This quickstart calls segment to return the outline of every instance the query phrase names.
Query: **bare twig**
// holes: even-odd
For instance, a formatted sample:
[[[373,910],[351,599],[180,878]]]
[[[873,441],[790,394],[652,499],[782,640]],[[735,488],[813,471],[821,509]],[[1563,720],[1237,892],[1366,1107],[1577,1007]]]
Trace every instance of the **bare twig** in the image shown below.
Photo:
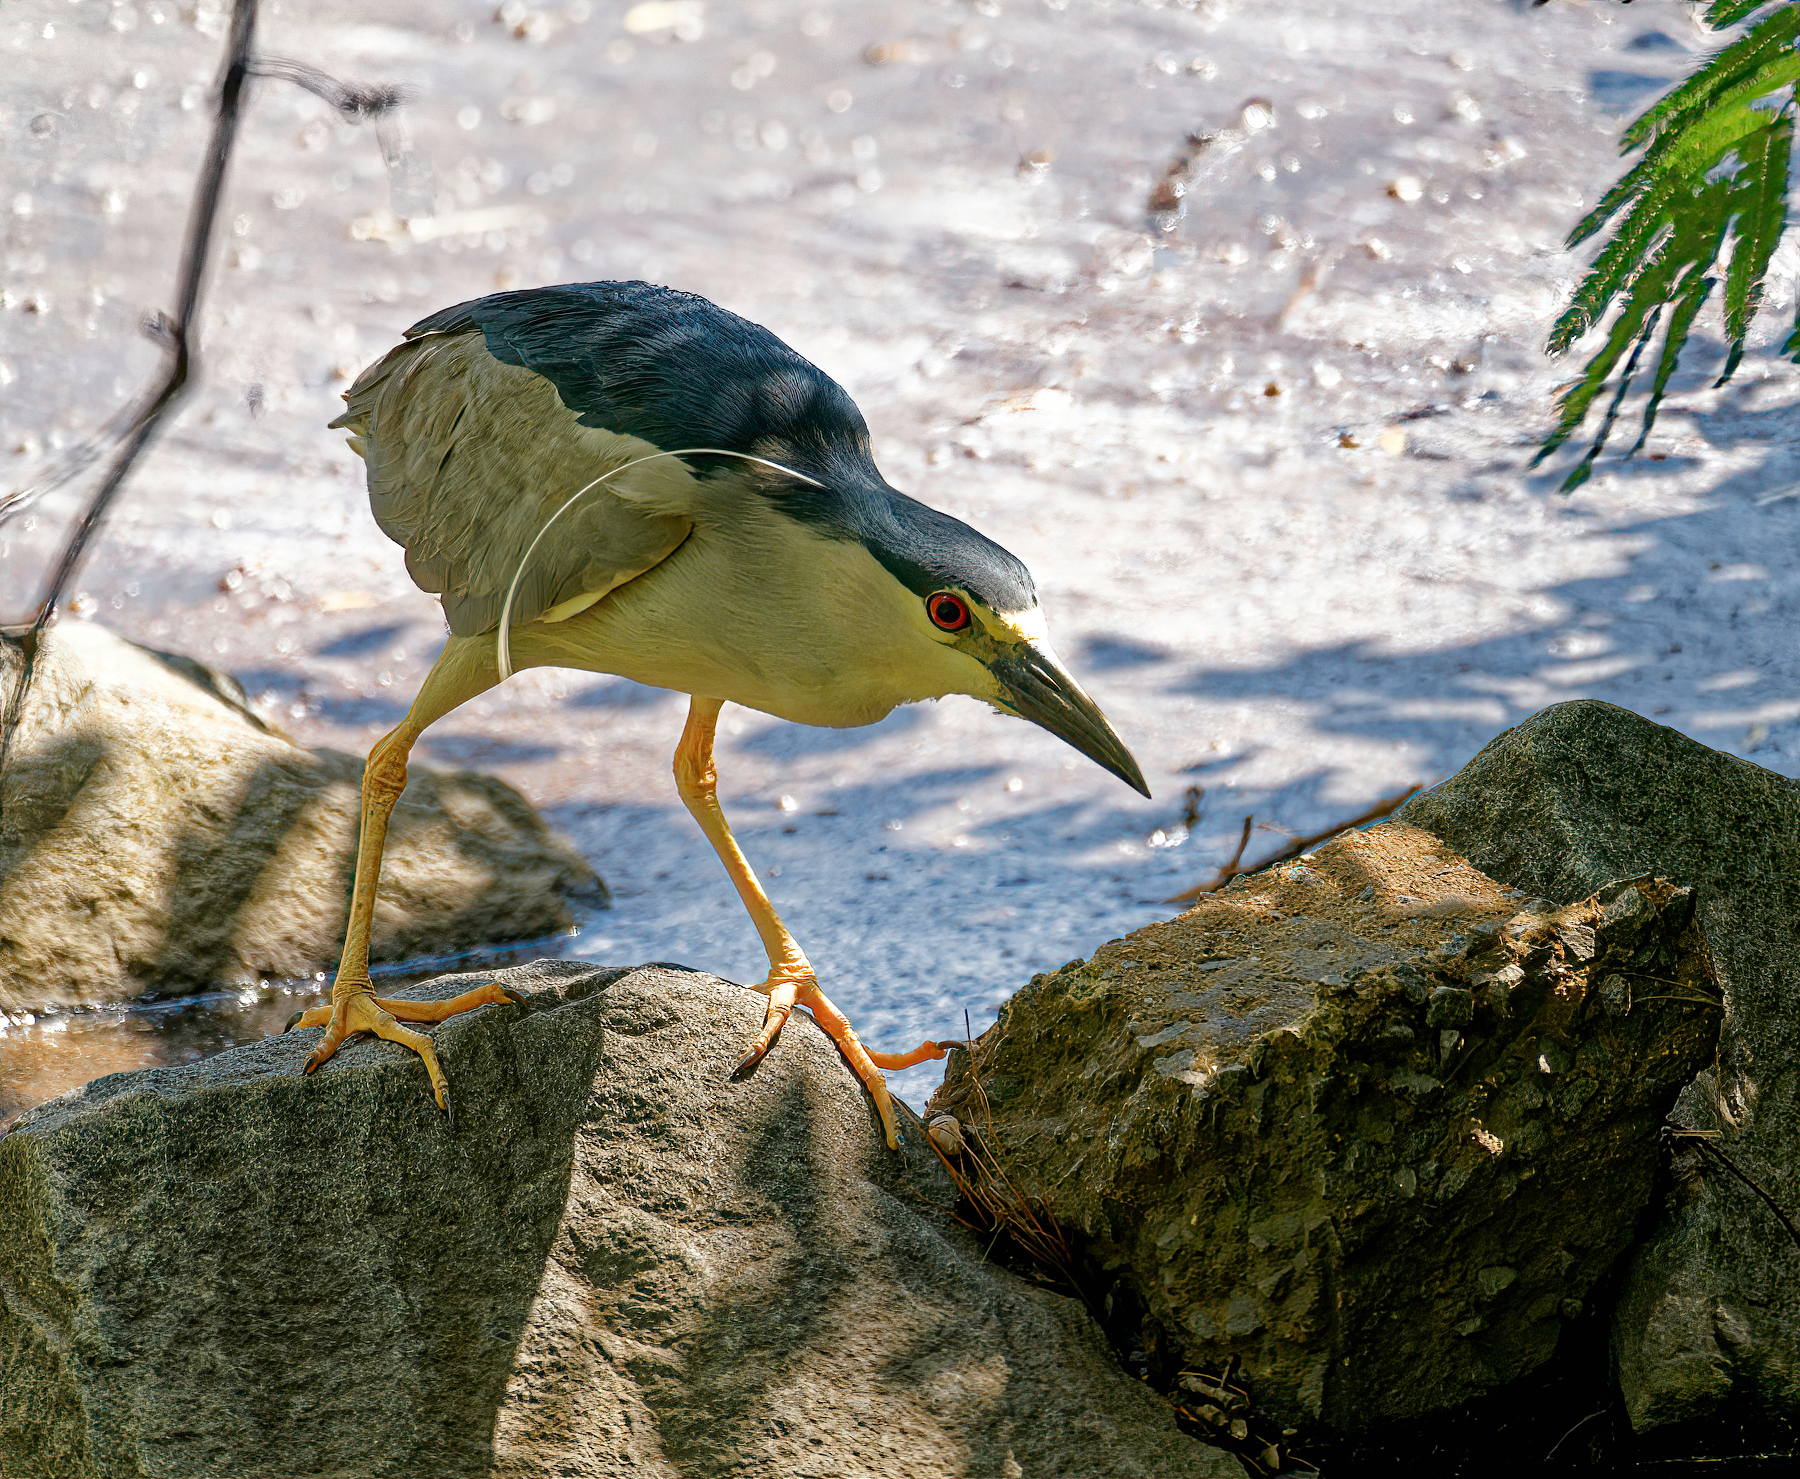
[[[936,1141],[927,1137],[959,1193],[977,1215],[973,1219],[953,1213],[965,1226],[980,1234],[1007,1234],[1020,1252],[1082,1298],[1084,1303],[1092,1304],[1075,1272],[1073,1252],[1056,1218],[1025,1195],[1014,1182],[992,1143],[991,1122],[989,1136],[965,1136],[965,1155],[956,1158],[948,1157]]]
[[[136,410],[120,435],[121,445],[101,485],[68,538],[48,578],[26,642],[32,647],[51,617],[68,580],[137,459],[188,389],[197,361],[190,335],[201,295],[215,219],[241,116],[244,84],[251,70],[251,51],[256,15],[256,0],[237,0],[232,19],[213,132],[196,187],[180,261],[175,314],[155,316],[145,327],[165,347],[168,357],[163,381]]]
[[[175,314],[157,316],[146,328],[165,345],[167,360],[163,382],[140,402],[119,433],[119,446],[98,488],[69,535],[46,580],[34,619],[19,643],[24,659],[0,715],[0,770],[22,714],[41,635],[52,618],[68,582],[135,463],[188,390],[197,363],[190,334],[200,300],[218,207],[241,116],[245,81],[250,73],[257,0],[237,0],[231,23],[213,131],[197,183],[180,260]],[[97,446],[65,463],[58,480],[64,480],[101,454]]]
[[[1678,987],[1693,989],[1693,983],[1659,976],[1646,972],[1634,970],[1628,967],[1608,967],[1606,974],[1616,974]],[[1718,997],[1708,997],[1709,1004],[1722,1005],[1722,999]]]
[[[1255,1409],[1248,1391],[1233,1380],[1238,1357],[1233,1354],[1219,1376],[1192,1367],[1178,1372],[1171,1398],[1176,1413],[1203,1433],[1209,1442],[1232,1451],[1254,1476],[1294,1471],[1296,1467],[1314,1473],[1320,1472],[1310,1461],[1286,1451],[1282,1438],[1272,1431],[1274,1425]]]
[[[977,1072],[972,1034],[967,1040],[968,1070],[979,1114],[986,1122],[979,1130],[972,1121],[958,1127],[973,1132],[961,1135],[963,1153],[951,1156],[930,1134],[925,1138],[943,1164],[961,1198],[974,1213],[972,1218],[953,1211],[951,1216],[979,1235],[1008,1235],[1017,1249],[1081,1298],[1098,1319],[1100,1314],[1075,1270],[1075,1255],[1053,1213],[1023,1192],[1013,1178],[1000,1151],[991,1108]]]
[[[1253,828],[1253,816],[1246,817],[1237,849],[1212,880],[1166,899],[1166,903],[1190,903],[1221,888],[1236,876],[1251,874],[1295,857],[1341,833],[1387,816],[1424,787],[1416,783],[1403,792],[1384,800],[1357,816],[1310,835],[1293,838],[1288,844],[1252,866],[1242,866],[1242,859]]]
[[[1672,1139],[1685,1141],[1694,1145],[1704,1154],[1716,1160],[1755,1194],[1781,1223],[1796,1245],[1800,1248],[1800,1229],[1768,1192],[1754,1179],[1744,1171],[1721,1149],[1714,1142],[1717,1132],[1690,1129],[1670,1119],[1667,1123],[1667,1132]]]
[[[166,351],[162,381],[63,457],[31,485],[0,499],[0,522],[21,512],[110,453],[111,461],[47,575],[32,619],[23,633],[12,636],[24,658],[10,691],[0,697],[0,771],[4,768],[33,674],[39,643],[90,543],[99,532],[134,466],[198,378],[199,358],[195,333],[219,207],[244,108],[246,83],[251,76],[277,77],[307,88],[353,119],[375,119],[380,130],[404,97],[398,87],[348,85],[300,62],[253,56],[258,0],[235,0],[218,90],[213,128],[195,188],[179,260],[174,313],[152,315],[144,325],[146,333]],[[382,136],[391,167],[404,146],[404,135]]]
[[[1242,830],[1235,851],[1227,862],[1223,864],[1212,881],[1171,897],[1164,903],[1179,903],[1192,902],[1203,894],[1215,891],[1239,873],[1251,871],[1241,868],[1240,864],[1252,834],[1254,819],[1253,813],[1244,818]]]
[[[1595,1418],[1604,1416],[1607,1409],[1602,1408],[1585,1416],[1579,1420],[1562,1435],[1545,1456],[1544,1462],[1548,1462],[1569,1438],[1582,1427]]]
[[[1717,1007],[1721,1005],[1719,999],[1706,997],[1673,995],[1661,995],[1648,997],[1633,998],[1633,1002],[1676,1001]]]
[[[74,445],[35,475],[35,480],[0,497],[0,524],[28,510],[45,496],[83,471],[112,447],[116,447],[154,402],[154,393],[120,409],[97,431]],[[142,325],[146,335],[161,343],[160,319],[151,318]]]

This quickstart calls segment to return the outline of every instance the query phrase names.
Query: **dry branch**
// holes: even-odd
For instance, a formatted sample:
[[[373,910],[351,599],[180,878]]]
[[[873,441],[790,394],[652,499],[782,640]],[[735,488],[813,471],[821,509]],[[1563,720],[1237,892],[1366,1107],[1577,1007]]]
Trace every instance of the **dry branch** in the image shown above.
[[[132,468],[194,384],[200,367],[194,333],[202,300],[215,225],[244,108],[247,80],[256,75],[286,80],[316,93],[352,119],[385,119],[403,99],[397,87],[350,85],[287,58],[258,58],[253,50],[258,0],[235,0],[218,90],[212,132],[196,184],[178,262],[175,311],[150,315],[144,331],[166,351],[162,380],[134,405],[122,410],[29,487],[0,498],[0,522],[25,511],[45,494],[110,454],[110,462],[47,575],[33,616],[26,629],[3,634],[20,646],[25,658],[11,692],[0,696],[0,770],[32,680],[37,647],[91,541],[99,533]]]
[[[1667,1122],[1665,1133],[1670,1139],[1689,1144],[1716,1161],[1752,1191],[1782,1225],[1796,1245],[1800,1247],[1800,1228],[1767,1190],[1733,1161],[1727,1154],[1714,1143],[1719,1132],[1693,1129],[1683,1126],[1671,1119]]]
[[[1381,801],[1363,813],[1311,835],[1296,837],[1280,849],[1252,866],[1242,867],[1242,859],[1253,829],[1254,815],[1246,817],[1236,851],[1212,880],[1166,899],[1166,903],[1190,903],[1225,886],[1233,877],[1251,874],[1298,856],[1340,833],[1388,816],[1424,787],[1417,783],[1403,792]]]

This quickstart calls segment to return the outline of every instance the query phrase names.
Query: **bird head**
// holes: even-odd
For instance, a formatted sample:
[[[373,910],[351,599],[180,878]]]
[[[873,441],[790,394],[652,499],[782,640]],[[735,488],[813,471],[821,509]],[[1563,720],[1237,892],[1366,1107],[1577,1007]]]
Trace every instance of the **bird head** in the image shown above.
[[[819,479],[776,480],[782,512],[832,539],[860,547],[874,562],[860,565],[842,595],[868,611],[876,610],[896,682],[916,685],[909,697],[963,693],[1048,730],[1146,796],[1150,795],[1137,762],[1052,647],[1032,576],[1020,559],[961,521],[901,494],[876,476],[830,478],[823,467]]]
[[[1024,609],[1002,610],[970,589],[972,583],[943,585],[925,594],[920,602],[921,634],[939,645],[974,660],[982,674],[962,691],[986,701],[1002,712],[1028,720],[1057,736],[1147,797],[1150,793],[1137,763],[1098,707],[1057,655],[1050,642],[1044,615],[1035,601]]]

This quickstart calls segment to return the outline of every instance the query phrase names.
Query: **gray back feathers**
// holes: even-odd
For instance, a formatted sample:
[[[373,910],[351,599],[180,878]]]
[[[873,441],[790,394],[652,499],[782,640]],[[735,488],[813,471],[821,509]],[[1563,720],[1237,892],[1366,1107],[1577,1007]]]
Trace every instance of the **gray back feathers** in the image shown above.
[[[406,548],[408,569],[419,586],[440,595],[453,633],[470,636],[496,628],[509,584],[531,542],[573,493],[636,456],[701,448],[765,457],[803,474],[795,479],[704,454],[662,459],[652,475],[639,468],[589,493],[551,528],[532,556],[509,615],[519,625],[578,595],[606,591],[652,568],[682,543],[705,500],[696,479],[738,482],[823,538],[859,543],[902,584],[921,596],[944,586],[964,588],[1000,612],[1025,610],[1037,604],[1030,573],[1014,556],[963,523],[891,489],[872,463],[864,420],[842,388],[767,331],[696,296],[642,283],[589,283],[505,293],[442,310],[409,329],[408,340],[357,379],[340,420],[367,463],[371,504],[381,529]]]
[[[440,595],[452,633],[469,636],[494,630],[513,574],[538,531],[574,493],[610,469],[655,449],[636,438],[581,427],[549,381],[530,370],[500,363],[489,354],[479,331],[418,337],[398,347],[359,377],[349,392],[347,412],[332,424],[352,431],[351,446],[365,458],[372,511],[383,532],[405,548],[407,569],[419,587]],[[605,484],[588,492],[537,547],[514,602],[512,620],[522,624],[576,595],[609,589],[658,564],[685,539],[691,525],[678,514],[645,507]],[[683,474],[665,460],[658,481]]]

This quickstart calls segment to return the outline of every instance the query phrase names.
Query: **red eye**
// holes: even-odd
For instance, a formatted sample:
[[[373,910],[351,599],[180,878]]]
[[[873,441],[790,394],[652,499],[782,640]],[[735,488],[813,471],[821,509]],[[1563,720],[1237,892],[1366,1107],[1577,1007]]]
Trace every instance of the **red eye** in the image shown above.
[[[970,611],[962,599],[950,592],[936,592],[927,599],[928,614],[935,625],[944,631],[959,631],[967,627],[971,620]]]

